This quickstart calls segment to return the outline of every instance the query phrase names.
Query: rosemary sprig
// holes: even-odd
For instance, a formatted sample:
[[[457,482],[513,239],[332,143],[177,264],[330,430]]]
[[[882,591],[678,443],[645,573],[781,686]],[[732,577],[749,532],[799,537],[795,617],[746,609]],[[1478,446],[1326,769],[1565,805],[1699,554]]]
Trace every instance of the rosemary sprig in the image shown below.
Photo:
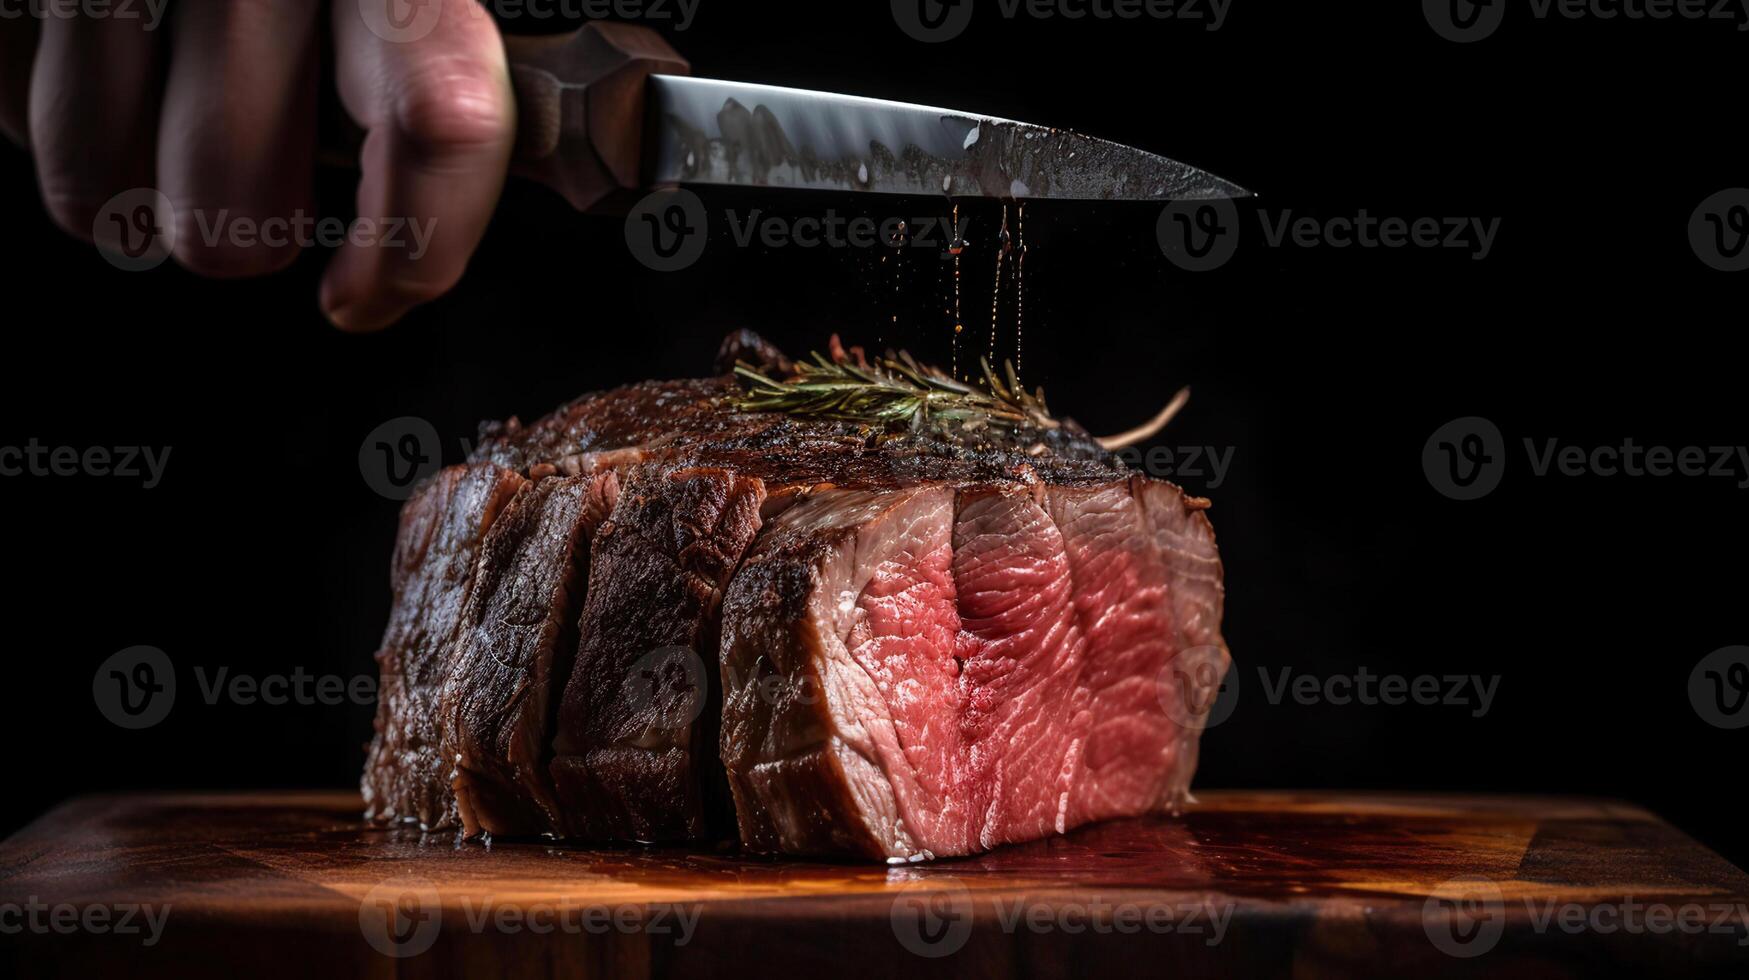
[[[1060,424],[1050,416],[1042,388],[1028,393],[1020,383],[1012,362],[1005,362],[1005,381],[985,359],[980,359],[987,391],[955,380],[938,369],[921,364],[904,351],[860,365],[846,360],[832,360],[814,351],[812,362],[798,362],[791,377],[775,380],[745,362],[738,363],[734,372],[748,386],[735,405],[743,411],[775,412],[891,426],[902,425],[917,430],[944,423],[955,423],[971,428],[988,424],[1009,426],[1028,425],[1054,430]]]

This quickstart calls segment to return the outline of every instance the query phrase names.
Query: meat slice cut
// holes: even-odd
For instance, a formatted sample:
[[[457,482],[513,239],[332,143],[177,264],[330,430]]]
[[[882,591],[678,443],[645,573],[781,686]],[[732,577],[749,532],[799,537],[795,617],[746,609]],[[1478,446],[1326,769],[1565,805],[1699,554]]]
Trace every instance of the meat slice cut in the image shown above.
[[[496,518],[526,480],[515,471],[484,463],[444,469],[404,504],[391,573],[393,603],[383,642],[376,655],[380,676],[375,732],[362,782],[367,818],[380,823],[415,823],[428,830],[453,823],[454,799],[449,787],[449,765],[440,752],[439,702],[455,649],[456,631],[468,600],[480,545]]]
[[[581,644],[560,705],[551,770],[566,836],[596,840],[673,841],[695,839],[725,828],[728,807],[719,788],[723,777],[715,760],[716,692],[713,683],[720,593],[760,526],[765,491],[762,481],[720,469],[647,466],[629,472],[610,519],[597,531],[591,550],[588,593],[580,623]]]
[[[1183,681],[1172,666],[1180,658],[1224,670],[1226,652],[1219,636],[1220,570],[1202,505],[1169,485],[1139,478],[1085,486],[926,486],[888,491],[829,490],[772,519],[729,587],[724,607],[722,748],[744,845],[761,852],[858,855],[896,860],[967,854],[1064,830],[1094,820],[1172,807],[1184,797],[1206,700],[1191,696],[1192,710],[1175,710]]]
[[[773,519],[729,587],[724,603],[721,672],[723,687],[721,747],[743,843],[758,852],[885,854],[883,840],[903,848],[911,842],[901,820],[899,795],[916,796],[918,776],[902,758],[901,736],[890,705],[899,692],[935,701],[950,730],[937,734],[957,740],[957,700],[946,687],[953,672],[950,643],[958,628],[948,564],[953,491],[941,485],[894,491],[828,490],[801,501]],[[877,637],[865,629],[866,642],[891,641],[890,660],[871,670],[854,656],[847,641],[854,627],[867,624],[865,593],[875,584],[874,603],[909,623],[888,625]]]
[[[577,643],[577,618],[582,605],[589,541],[602,516],[598,508],[604,482],[611,484],[612,472],[600,477],[555,478],[524,484],[487,534],[464,616],[456,655],[441,697],[443,758],[454,762],[453,788],[464,832],[471,837],[483,831],[502,836],[527,836],[556,830],[557,816],[547,768],[554,701],[550,694],[570,672]]]

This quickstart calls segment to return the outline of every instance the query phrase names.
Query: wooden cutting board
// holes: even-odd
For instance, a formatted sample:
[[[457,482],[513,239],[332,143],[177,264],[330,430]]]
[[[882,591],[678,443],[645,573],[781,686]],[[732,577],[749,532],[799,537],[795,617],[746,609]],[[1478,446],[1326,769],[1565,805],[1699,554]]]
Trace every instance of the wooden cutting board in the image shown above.
[[[453,838],[364,829],[351,793],[95,796],[64,804],[0,846],[0,976],[305,978],[392,977],[887,976],[1587,976],[1613,972],[1749,977],[1749,876],[1642,809],[1623,803],[1590,800],[1299,792],[1209,792],[1183,816],[1115,822],[968,860],[898,867],[746,859],[729,850],[590,849],[531,843],[457,844]]]

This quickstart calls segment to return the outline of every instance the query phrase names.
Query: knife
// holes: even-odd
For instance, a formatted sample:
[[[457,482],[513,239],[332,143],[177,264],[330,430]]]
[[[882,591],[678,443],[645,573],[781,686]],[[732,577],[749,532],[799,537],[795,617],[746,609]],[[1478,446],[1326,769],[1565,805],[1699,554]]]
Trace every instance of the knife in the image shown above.
[[[621,211],[649,190],[688,185],[721,185],[978,198],[1160,201],[1248,197],[1245,189],[1195,167],[1147,152],[1063,130],[965,112],[846,95],[690,77],[690,64],[650,28],[594,21],[574,34],[505,38],[520,123],[512,172],[553,188],[581,211]]]

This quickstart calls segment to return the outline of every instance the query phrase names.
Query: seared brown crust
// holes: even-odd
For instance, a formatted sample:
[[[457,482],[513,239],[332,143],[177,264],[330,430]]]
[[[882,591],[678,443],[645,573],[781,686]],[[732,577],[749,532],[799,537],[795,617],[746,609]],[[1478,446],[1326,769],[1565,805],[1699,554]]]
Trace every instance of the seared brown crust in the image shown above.
[[[440,751],[439,695],[450,670],[457,628],[469,596],[479,546],[495,519],[525,480],[515,472],[489,463],[447,468],[417,492],[404,507],[391,576],[394,599],[382,646],[376,655],[381,677],[375,732],[362,783],[368,819],[381,823],[412,822],[434,830],[454,823],[454,798],[449,789],[448,766]]]
[[[887,853],[865,824],[854,817],[861,812],[839,759],[828,741],[832,726],[819,667],[824,658],[819,633],[807,625],[807,602],[817,592],[819,559],[837,543],[816,537],[799,539],[765,539],[766,548],[746,559],[725,596],[721,650],[723,697],[720,751],[733,797],[741,843],[753,852],[816,855],[860,855],[880,860]]]
[[[466,834],[531,835],[555,830],[555,809],[548,771],[551,695],[569,674],[577,643],[576,625],[585,586],[588,543],[597,523],[588,515],[592,480],[582,477],[525,483],[487,534],[458,639],[458,650],[441,697],[443,758],[455,762],[454,789]]]
[[[581,623],[581,646],[559,710],[552,771],[567,836],[599,840],[673,841],[702,838],[727,815],[719,800],[713,807],[710,783],[715,777],[714,690],[706,665],[715,665],[719,595],[759,528],[763,483],[719,469],[641,467],[625,484],[610,520],[598,530],[591,551],[589,587]]]

